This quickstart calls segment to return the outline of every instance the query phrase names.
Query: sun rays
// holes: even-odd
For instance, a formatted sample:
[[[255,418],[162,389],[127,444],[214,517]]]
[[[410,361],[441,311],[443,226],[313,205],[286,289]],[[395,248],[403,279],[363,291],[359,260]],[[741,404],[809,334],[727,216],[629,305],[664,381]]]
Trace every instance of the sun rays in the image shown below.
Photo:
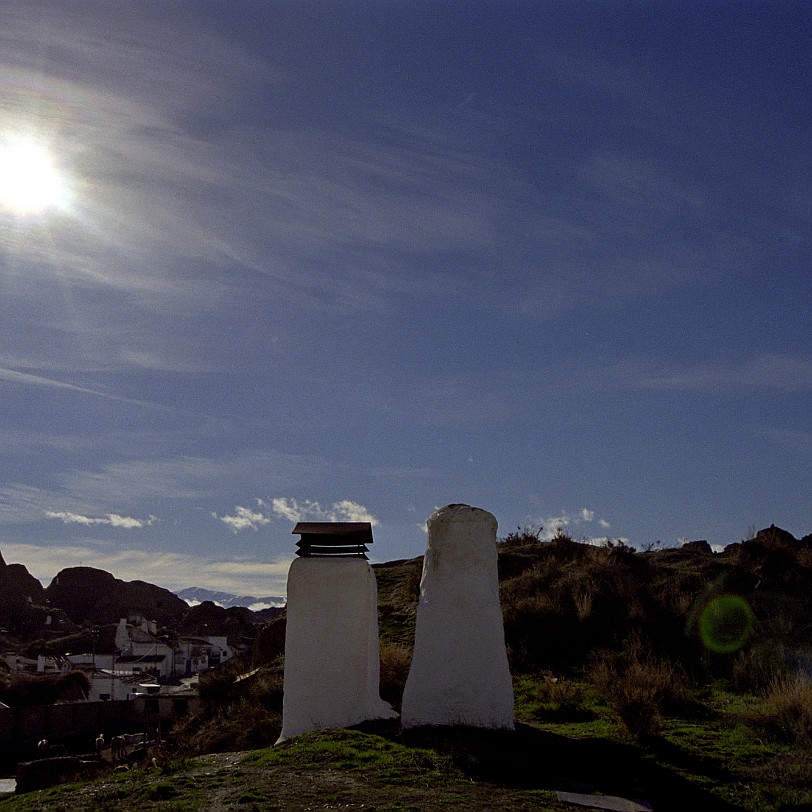
[[[21,216],[41,214],[53,208],[61,207],[66,202],[67,190],[65,179],[56,166],[50,152],[33,137],[22,135],[6,135],[0,139],[0,208],[15,215]]]

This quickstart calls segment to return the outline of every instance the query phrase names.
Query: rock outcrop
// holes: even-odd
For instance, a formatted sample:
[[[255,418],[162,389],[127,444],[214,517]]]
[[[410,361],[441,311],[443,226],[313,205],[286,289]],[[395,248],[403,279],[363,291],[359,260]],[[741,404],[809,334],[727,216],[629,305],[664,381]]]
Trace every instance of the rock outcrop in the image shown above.
[[[120,618],[139,613],[164,625],[177,624],[188,609],[188,605],[167,589],[139,580],[128,582],[120,580],[104,570],[88,567],[73,567],[59,571],[45,591],[45,597],[52,605],[60,608],[76,623],[87,621],[97,624],[116,623]]]
[[[30,604],[42,604],[44,600],[43,596],[44,590],[39,580],[32,576],[23,564],[7,564],[0,555],[0,626],[5,628],[16,629],[24,619]]]

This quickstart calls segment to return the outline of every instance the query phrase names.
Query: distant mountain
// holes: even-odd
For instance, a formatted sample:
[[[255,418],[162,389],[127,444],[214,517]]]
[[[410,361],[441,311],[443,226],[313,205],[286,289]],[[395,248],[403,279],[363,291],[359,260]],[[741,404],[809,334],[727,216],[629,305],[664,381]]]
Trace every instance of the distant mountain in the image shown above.
[[[248,596],[240,596],[229,593],[211,590],[199,587],[189,587],[175,593],[181,599],[192,605],[206,601],[211,601],[225,608],[238,607],[247,607],[253,611],[257,611],[272,607],[281,607],[285,605],[285,598],[280,596],[266,596],[262,597]]]

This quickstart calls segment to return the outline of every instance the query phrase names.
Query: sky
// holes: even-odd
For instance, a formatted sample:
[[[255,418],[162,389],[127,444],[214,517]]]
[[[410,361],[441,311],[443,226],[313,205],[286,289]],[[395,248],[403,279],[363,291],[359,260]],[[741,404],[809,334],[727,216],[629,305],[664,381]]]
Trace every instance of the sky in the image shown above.
[[[799,537],[812,532],[812,296],[810,235],[812,6],[807,2],[451,2],[312,0],[124,2],[0,0],[0,549],[7,563],[21,562],[46,583],[62,568],[82,564],[173,588],[199,586],[251,595],[283,595],[298,521],[372,521],[374,562],[418,556],[426,549],[425,519],[440,505],[466,502],[494,513],[502,536],[528,526],[548,538],[560,527],[579,540],[622,539],[638,547],[704,538],[720,548],[774,522]]]

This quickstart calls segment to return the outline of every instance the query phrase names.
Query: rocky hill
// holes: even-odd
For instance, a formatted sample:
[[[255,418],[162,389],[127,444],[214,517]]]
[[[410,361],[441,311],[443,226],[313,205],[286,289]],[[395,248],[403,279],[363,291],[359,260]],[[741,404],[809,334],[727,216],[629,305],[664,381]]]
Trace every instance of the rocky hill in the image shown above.
[[[138,615],[157,622],[162,634],[169,636],[226,636],[231,645],[251,650],[260,624],[277,616],[283,609],[272,607],[255,612],[243,607],[222,607],[208,600],[192,607],[169,590],[140,580],[125,582],[106,571],[90,567],[72,567],[61,570],[46,589],[31,575],[23,564],[8,564],[0,555],[0,648],[34,657],[41,653],[53,655],[94,649],[99,653],[115,652],[115,630],[120,618]]]
[[[30,604],[43,604],[43,588],[40,582],[28,572],[27,568],[21,564],[6,564],[0,553],[0,627],[7,628],[18,625]]]
[[[176,625],[188,610],[188,605],[170,591],[149,583],[137,580],[130,582],[122,581],[106,571],[89,567],[72,567],[60,571],[44,591],[44,597],[53,606],[61,608],[73,622],[80,624],[86,621],[96,624],[114,623],[122,617],[138,613],[151,620],[156,620],[163,625]]]

